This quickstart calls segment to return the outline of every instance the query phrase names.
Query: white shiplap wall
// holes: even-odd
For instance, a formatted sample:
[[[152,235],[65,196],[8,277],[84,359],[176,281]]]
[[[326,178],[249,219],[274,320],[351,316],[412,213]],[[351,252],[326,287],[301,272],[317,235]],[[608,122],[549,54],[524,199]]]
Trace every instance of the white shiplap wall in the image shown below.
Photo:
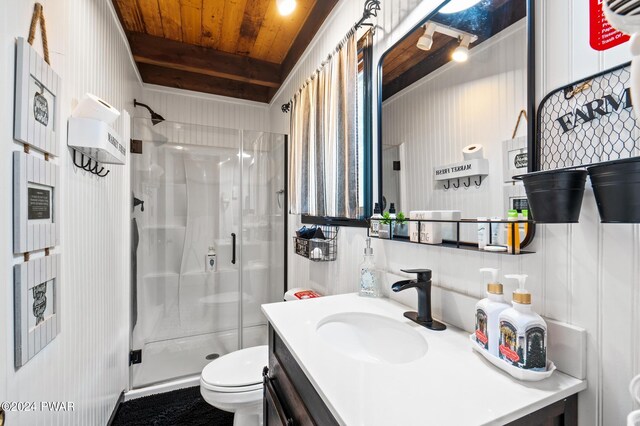
[[[182,90],[176,90],[145,84],[138,101],[147,104],[156,112],[163,116],[166,120],[170,121],[242,130],[265,131],[270,131],[269,110],[267,104],[240,100]],[[150,117],[145,109],[138,107],[133,115],[137,117]]]
[[[640,225],[600,225],[592,190],[587,188],[579,225],[541,225],[533,248],[538,254],[516,257],[464,252],[392,242],[373,241],[380,269],[397,273],[402,267],[432,267],[436,285],[451,291],[436,291],[436,310],[445,309],[448,320],[469,328],[472,312],[463,311],[451,300],[461,294],[479,298],[484,290],[477,268],[488,266],[501,268],[503,273],[515,272],[529,274],[535,309],[549,317],[584,327],[588,333],[588,389],[580,396],[580,425],[624,425],[627,412],[635,408],[627,390],[629,380],[640,371],[640,315],[636,312],[640,303]],[[550,90],[631,59],[626,45],[601,54],[590,49],[588,42],[588,9],[583,0],[537,0],[537,100]],[[290,247],[289,285],[308,285],[327,294],[343,293],[357,290],[357,269],[364,245],[365,231],[343,228],[340,232],[338,261],[327,264],[312,263],[296,256]],[[275,131],[287,132],[289,117],[280,113],[280,108],[322,60],[361,13],[362,0],[342,0],[332,14],[271,106],[271,123]],[[374,64],[386,49],[421,20],[434,5],[435,1],[400,0],[385,3],[378,19]],[[398,299],[410,304],[415,303],[415,294],[404,294]],[[298,217],[290,216],[290,236],[299,225]],[[513,288],[512,283],[506,283],[508,294]]]
[[[12,138],[14,62],[15,36],[27,36],[34,2],[3,1],[0,31],[1,78],[0,83],[0,159],[0,201],[5,208],[0,209],[0,223],[3,243],[0,247],[0,296],[1,304],[0,329],[0,401],[72,401],[76,410],[65,413],[7,413],[7,423],[18,425],[105,425],[119,395],[128,386],[129,238],[129,167],[112,166],[110,175],[102,179],[74,170],[66,144],[66,119],[79,98],[87,91],[102,97],[119,109],[132,110],[132,100],[140,88],[122,36],[112,13],[110,2],[105,0],[41,0],[47,20],[49,46],[52,66],[62,78],[61,115],[57,120],[61,137],[61,156],[52,160],[61,167],[60,214],[62,227],[61,244],[54,252],[62,254],[61,295],[61,330],[57,338],[17,372],[13,366],[13,311],[12,264],[22,262],[11,252],[11,151],[23,149]],[[119,120],[114,127],[122,134],[124,120]],[[41,53],[39,34],[34,44]]]

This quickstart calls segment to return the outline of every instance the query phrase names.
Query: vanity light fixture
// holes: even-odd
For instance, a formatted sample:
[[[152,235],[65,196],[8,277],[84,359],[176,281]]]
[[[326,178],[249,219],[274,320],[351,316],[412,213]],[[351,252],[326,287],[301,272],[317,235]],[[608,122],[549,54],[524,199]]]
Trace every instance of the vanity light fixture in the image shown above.
[[[442,8],[439,12],[446,14],[450,14],[457,13],[472,7],[482,0],[453,0]]]
[[[452,59],[457,62],[461,63],[467,61],[469,56],[469,45],[471,42],[471,38],[468,36],[461,36],[460,39],[460,43],[458,47],[453,51],[452,55]]]
[[[469,46],[478,40],[478,36],[453,27],[430,21],[424,27],[425,30],[423,35],[419,39],[417,43],[417,48],[426,51],[430,50],[433,45],[433,37],[436,32],[458,40],[459,45],[452,53],[452,59],[457,62],[464,62],[468,60],[469,54]]]
[[[295,10],[296,6],[296,0],[276,0],[276,4],[279,12],[282,16],[287,16],[289,15]]]
[[[429,22],[425,27],[424,33],[419,39],[417,43],[417,47],[422,50],[427,51],[431,50],[433,43],[433,36],[436,31],[437,25],[433,22]]]

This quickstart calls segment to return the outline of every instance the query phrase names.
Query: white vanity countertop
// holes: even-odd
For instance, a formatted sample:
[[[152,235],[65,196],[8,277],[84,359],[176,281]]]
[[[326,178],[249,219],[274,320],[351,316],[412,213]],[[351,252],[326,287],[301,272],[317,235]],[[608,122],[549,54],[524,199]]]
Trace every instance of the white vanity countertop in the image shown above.
[[[492,366],[470,347],[469,333],[450,327],[445,331],[432,331],[418,325],[402,316],[410,308],[388,299],[360,298],[356,293],[291,302],[276,303],[262,306],[263,311],[338,422],[347,426],[432,425],[501,425],[507,423],[585,389],[587,383],[557,371],[549,378],[539,382],[521,382]],[[330,315],[345,312],[360,312],[381,315],[406,323],[425,337],[429,349],[423,357],[405,364],[388,364],[357,360],[340,353],[316,333],[318,322]]]

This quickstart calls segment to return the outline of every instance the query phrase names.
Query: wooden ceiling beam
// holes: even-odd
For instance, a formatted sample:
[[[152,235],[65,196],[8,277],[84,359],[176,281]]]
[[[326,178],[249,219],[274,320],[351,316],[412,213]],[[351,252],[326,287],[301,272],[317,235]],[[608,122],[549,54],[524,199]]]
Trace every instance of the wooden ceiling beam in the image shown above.
[[[281,65],[251,58],[246,56],[236,55],[216,50],[140,33],[127,33],[135,62],[188,73],[202,75],[271,88],[280,88]]]
[[[143,63],[138,63],[138,68],[144,82],[164,86],[193,91],[243,99],[259,102],[266,103],[270,101],[272,94],[272,88],[266,86],[249,84],[242,82],[190,72],[172,69]]]

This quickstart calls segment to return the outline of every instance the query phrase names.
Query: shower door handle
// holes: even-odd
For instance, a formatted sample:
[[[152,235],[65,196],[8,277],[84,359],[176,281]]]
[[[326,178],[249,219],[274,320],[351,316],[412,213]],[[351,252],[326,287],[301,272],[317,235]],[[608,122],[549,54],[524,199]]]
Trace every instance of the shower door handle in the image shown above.
[[[231,262],[232,264],[236,264],[236,234],[234,233],[231,234],[232,240],[232,258]]]

